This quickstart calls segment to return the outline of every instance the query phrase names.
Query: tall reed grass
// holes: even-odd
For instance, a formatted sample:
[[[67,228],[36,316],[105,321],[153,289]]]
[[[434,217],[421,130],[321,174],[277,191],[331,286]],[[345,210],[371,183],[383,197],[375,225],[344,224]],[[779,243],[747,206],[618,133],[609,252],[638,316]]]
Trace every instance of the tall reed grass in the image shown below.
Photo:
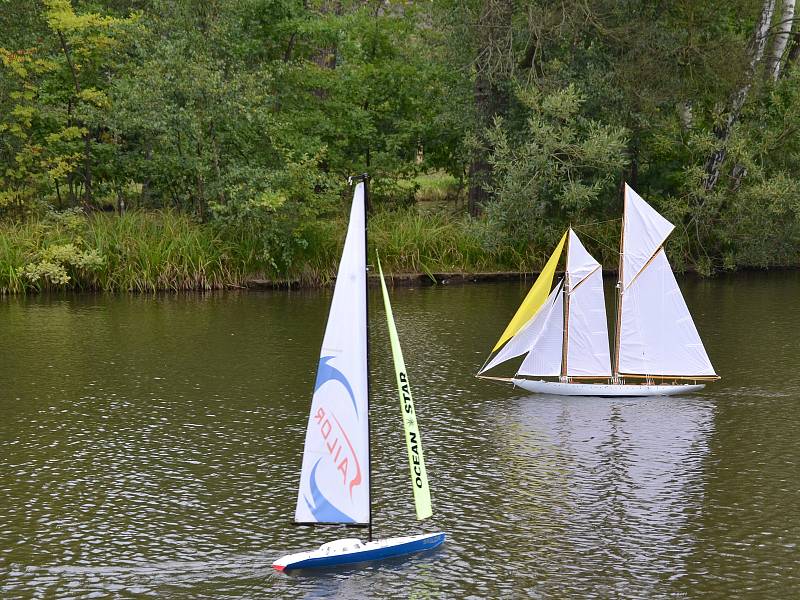
[[[122,216],[103,214],[84,214],[53,215],[20,223],[0,223],[0,293],[24,293],[62,289],[143,292],[163,290],[205,290],[246,285],[247,281],[256,278],[313,285],[327,284],[335,278],[347,224],[344,219],[320,220],[308,223],[292,234],[303,241],[289,260],[275,261],[272,253],[278,252],[256,227],[226,228],[196,222],[185,215],[169,211],[147,212],[132,211]],[[536,270],[544,264],[549,249],[524,253],[497,243],[487,223],[465,217],[451,217],[444,214],[418,214],[414,209],[375,213],[369,217],[370,262],[374,262],[374,249],[379,249],[385,272],[396,274],[446,272],[469,273],[502,270]],[[58,283],[55,271],[66,274],[69,281]]]
[[[100,214],[85,216],[75,214],[32,220],[19,224],[3,224],[0,228],[0,293],[20,293],[61,288],[143,292],[161,290],[211,289],[240,284],[246,274],[241,261],[237,261],[230,242],[222,238],[213,228],[200,226],[184,215],[168,211],[154,213],[130,212],[122,216]],[[83,269],[68,257],[62,262],[70,280],[65,284],[57,284],[45,275],[34,281],[24,275],[26,266],[41,264],[48,248],[71,244],[78,251],[94,250],[101,257],[101,263]]]

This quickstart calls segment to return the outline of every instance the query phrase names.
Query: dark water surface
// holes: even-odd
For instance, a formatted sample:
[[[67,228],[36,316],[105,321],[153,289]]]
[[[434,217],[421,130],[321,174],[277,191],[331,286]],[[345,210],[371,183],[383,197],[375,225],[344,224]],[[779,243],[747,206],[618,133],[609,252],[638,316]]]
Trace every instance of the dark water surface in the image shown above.
[[[724,379],[692,397],[641,399],[578,399],[526,396],[517,390],[472,378],[528,287],[517,283],[393,290],[396,318],[416,396],[436,512],[430,525],[448,532],[447,544],[436,553],[349,570],[297,576],[280,574],[269,568],[273,558],[354,532],[291,527],[305,426],[330,291],[249,293],[140,297],[13,298],[0,301],[0,598],[210,597],[219,598],[519,598],[800,597],[800,272],[777,272],[681,283],[713,363]],[[382,537],[416,532],[398,404],[378,290],[372,290],[375,531]]]

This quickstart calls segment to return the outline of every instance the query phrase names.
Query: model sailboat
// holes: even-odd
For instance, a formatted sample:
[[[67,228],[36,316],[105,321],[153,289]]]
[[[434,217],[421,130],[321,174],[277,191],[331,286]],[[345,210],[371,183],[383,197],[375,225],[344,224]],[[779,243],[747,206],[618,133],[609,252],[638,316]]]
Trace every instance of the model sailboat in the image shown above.
[[[584,248],[574,231],[565,233],[531,290],[504,332],[478,376],[510,382],[531,392],[581,396],[637,396],[670,395],[702,389],[704,382],[719,379],[714,371],[665,255],[663,245],[674,226],[660,215],[626,184],[617,294],[617,320],[615,329],[613,370],[610,354],[601,266]],[[482,374],[501,363],[524,354],[524,358],[514,378],[489,377]],[[567,257],[564,279],[550,292],[556,267],[565,244]],[[558,380],[546,380],[541,377],[552,377]]]
[[[321,352],[305,442],[300,482],[294,522],[307,525],[338,524],[369,527],[368,542],[353,537],[325,543],[317,550],[287,555],[275,561],[272,566],[279,570],[332,566],[380,559],[432,549],[444,542],[445,534],[440,532],[376,540],[372,538],[371,483],[369,408],[369,359],[366,263],[366,204],[367,184],[365,176],[355,189],[348,230],[340,264]],[[432,515],[431,502],[420,437],[407,375],[382,272],[381,281],[401,405],[417,517],[420,521]]]

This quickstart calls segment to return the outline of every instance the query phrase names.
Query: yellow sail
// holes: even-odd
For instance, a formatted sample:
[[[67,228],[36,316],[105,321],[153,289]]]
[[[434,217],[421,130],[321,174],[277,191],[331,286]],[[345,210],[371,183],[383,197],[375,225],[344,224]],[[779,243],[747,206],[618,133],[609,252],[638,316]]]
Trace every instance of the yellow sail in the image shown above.
[[[497,351],[502,345],[516,334],[522,326],[529,321],[531,317],[537,313],[549,295],[556,268],[565,243],[567,233],[565,232],[557,246],[530,290],[491,352]]]
[[[417,519],[422,520],[432,515],[432,510],[430,493],[423,456],[422,445],[404,360],[394,320],[393,313],[379,258],[378,264],[394,365],[395,369],[407,445],[408,459],[415,502]]]

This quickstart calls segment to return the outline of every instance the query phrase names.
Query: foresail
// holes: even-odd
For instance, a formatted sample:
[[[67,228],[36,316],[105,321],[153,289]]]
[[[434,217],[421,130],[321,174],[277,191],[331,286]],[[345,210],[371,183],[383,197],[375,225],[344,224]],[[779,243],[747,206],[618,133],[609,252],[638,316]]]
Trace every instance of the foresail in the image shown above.
[[[560,281],[547,298],[542,307],[518,332],[481,370],[479,375],[498,365],[528,352],[533,348],[545,327],[550,314],[550,308],[558,297],[561,288]]]
[[[569,307],[567,355],[567,376],[611,377],[611,369],[608,330],[603,289],[602,271],[598,263],[595,270],[581,280],[579,284],[571,289]]]
[[[367,353],[365,213],[364,183],[359,183],[355,190],[347,235],[338,272],[320,357],[305,441],[300,483],[295,518],[296,522],[340,523],[355,523],[364,524],[369,522],[369,493]]]
[[[623,228],[622,251],[623,285],[625,289],[634,280],[664,242],[675,227],[656,211],[631,188],[625,183],[625,207]]]
[[[621,310],[619,372],[625,374],[680,376],[714,376],[715,373],[671,269],[663,249],[661,249],[631,285],[623,293]]]
[[[518,370],[518,375],[541,376],[555,376],[560,375],[562,358],[563,336],[563,288],[561,288],[551,304],[547,305],[547,313],[542,315],[543,327],[533,342],[529,352]]]
[[[492,350],[495,353],[505,342],[513,337],[542,307],[551,289],[554,274],[567,236],[566,231],[561,239],[525,298]]]
[[[391,304],[379,258],[378,263],[385,310],[400,401],[401,412],[403,420],[411,480],[415,503],[417,519],[422,520],[432,516],[431,499],[423,455],[423,449],[408,377],[394,319]]]

